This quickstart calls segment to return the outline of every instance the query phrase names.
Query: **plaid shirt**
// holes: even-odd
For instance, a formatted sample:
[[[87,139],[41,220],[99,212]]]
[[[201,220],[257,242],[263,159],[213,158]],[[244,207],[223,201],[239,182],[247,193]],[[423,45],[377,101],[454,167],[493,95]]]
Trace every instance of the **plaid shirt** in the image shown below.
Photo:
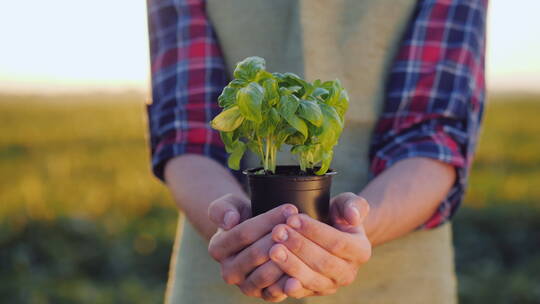
[[[371,162],[370,173],[374,177],[398,161],[410,157],[427,157],[453,165],[457,171],[458,178],[434,215],[422,227],[433,228],[445,222],[454,214],[462,199],[481,121],[485,96],[484,73],[485,31],[487,0],[419,0],[388,75],[385,104],[374,131],[369,157]],[[148,107],[153,173],[162,180],[164,165],[170,158],[186,153],[202,154],[216,160],[226,166],[227,155],[218,133],[209,127],[208,122],[221,111],[216,101],[222,89],[228,82],[224,62],[216,36],[207,17],[204,0],[148,0],[148,8],[152,77],[153,103]]]

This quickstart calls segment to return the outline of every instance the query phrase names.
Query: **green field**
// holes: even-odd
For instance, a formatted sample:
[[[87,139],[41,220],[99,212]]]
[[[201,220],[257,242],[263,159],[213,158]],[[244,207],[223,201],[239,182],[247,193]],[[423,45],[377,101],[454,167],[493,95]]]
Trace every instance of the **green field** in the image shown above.
[[[83,95],[41,96],[0,96],[0,303],[156,303],[162,301],[177,216],[177,212],[166,191],[150,174],[143,95],[138,93]],[[461,303],[540,303],[540,96],[503,96],[489,99],[486,118],[465,204],[456,217],[454,227]]]

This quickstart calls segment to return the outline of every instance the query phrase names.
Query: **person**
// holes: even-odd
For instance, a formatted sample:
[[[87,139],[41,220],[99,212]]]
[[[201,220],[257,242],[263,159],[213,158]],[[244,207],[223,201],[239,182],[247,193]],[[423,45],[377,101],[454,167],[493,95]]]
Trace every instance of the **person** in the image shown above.
[[[148,9],[153,101],[148,107],[153,173],[166,184],[183,215],[179,222],[166,296],[167,303],[257,303],[261,301],[300,303],[456,303],[456,293],[450,221],[462,199],[481,121],[485,96],[484,73],[485,32],[487,0],[347,1],[147,0]],[[218,133],[208,123],[220,111],[216,98],[230,79],[235,63],[253,54],[266,58],[268,71],[293,72],[309,80],[339,78],[349,93],[351,101],[342,136],[336,150],[332,167],[338,171],[332,187],[331,212],[332,224],[324,224],[301,214],[288,202],[257,217],[251,217],[244,176],[226,167],[226,154]],[[257,165],[255,159],[247,156],[242,168]]]

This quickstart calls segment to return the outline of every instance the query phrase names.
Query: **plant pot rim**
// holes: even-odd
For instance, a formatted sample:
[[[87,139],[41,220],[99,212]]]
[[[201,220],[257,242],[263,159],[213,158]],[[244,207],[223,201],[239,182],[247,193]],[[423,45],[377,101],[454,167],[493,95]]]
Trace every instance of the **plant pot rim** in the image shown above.
[[[261,165],[260,167],[250,168],[243,170],[243,174],[247,175],[251,178],[264,179],[289,179],[297,181],[308,181],[324,179],[334,175],[338,172],[330,168],[328,170],[324,175],[287,175],[277,174],[273,175],[261,174],[255,174],[253,173],[260,170],[264,168]],[[292,167],[299,168],[299,165],[280,165],[276,167]]]

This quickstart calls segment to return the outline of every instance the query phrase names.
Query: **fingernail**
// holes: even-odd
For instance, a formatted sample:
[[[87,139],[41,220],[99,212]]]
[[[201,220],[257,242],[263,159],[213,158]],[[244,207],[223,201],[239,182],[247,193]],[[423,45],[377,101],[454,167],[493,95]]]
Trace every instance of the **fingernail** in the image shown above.
[[[223,219],[224,227],[225,229],[229,229],[234,223],[235,212],[233,211],[227,211],[224,216],[224,221]]]
[[[291,228],[299,229],[301,226],[301,222],[299,218],[298,217],[295,217],[291,218],[288,222],[289,226],[293,227]]]
[[[358,217],[356,218],[360,218],[360,212],[358,208],[353,204],[351,204],[349,205],[353,212]]]
[[[302,287],[301,283],[295,278],[290,278],[286,280],[285,287],[288,293],[300,290]]]
[[[285,230],[282,226],[281,228],[283,228],[279,230],[277,234],[277,236],[278,240],[282,242],[286,241],[288,237],[288,232],[287,234],[286,228]]]
[[[291,206],[286,206],[283,211],[283,214],[285,218],[287,218],[292,215],[295,214],[296,214],[296,209]]]
[[[283,249],[279,248],[277,249],[276,249],[274,254],[273,257],[277,260],[282,262],[286,260],[287,256],[287,255]]]

